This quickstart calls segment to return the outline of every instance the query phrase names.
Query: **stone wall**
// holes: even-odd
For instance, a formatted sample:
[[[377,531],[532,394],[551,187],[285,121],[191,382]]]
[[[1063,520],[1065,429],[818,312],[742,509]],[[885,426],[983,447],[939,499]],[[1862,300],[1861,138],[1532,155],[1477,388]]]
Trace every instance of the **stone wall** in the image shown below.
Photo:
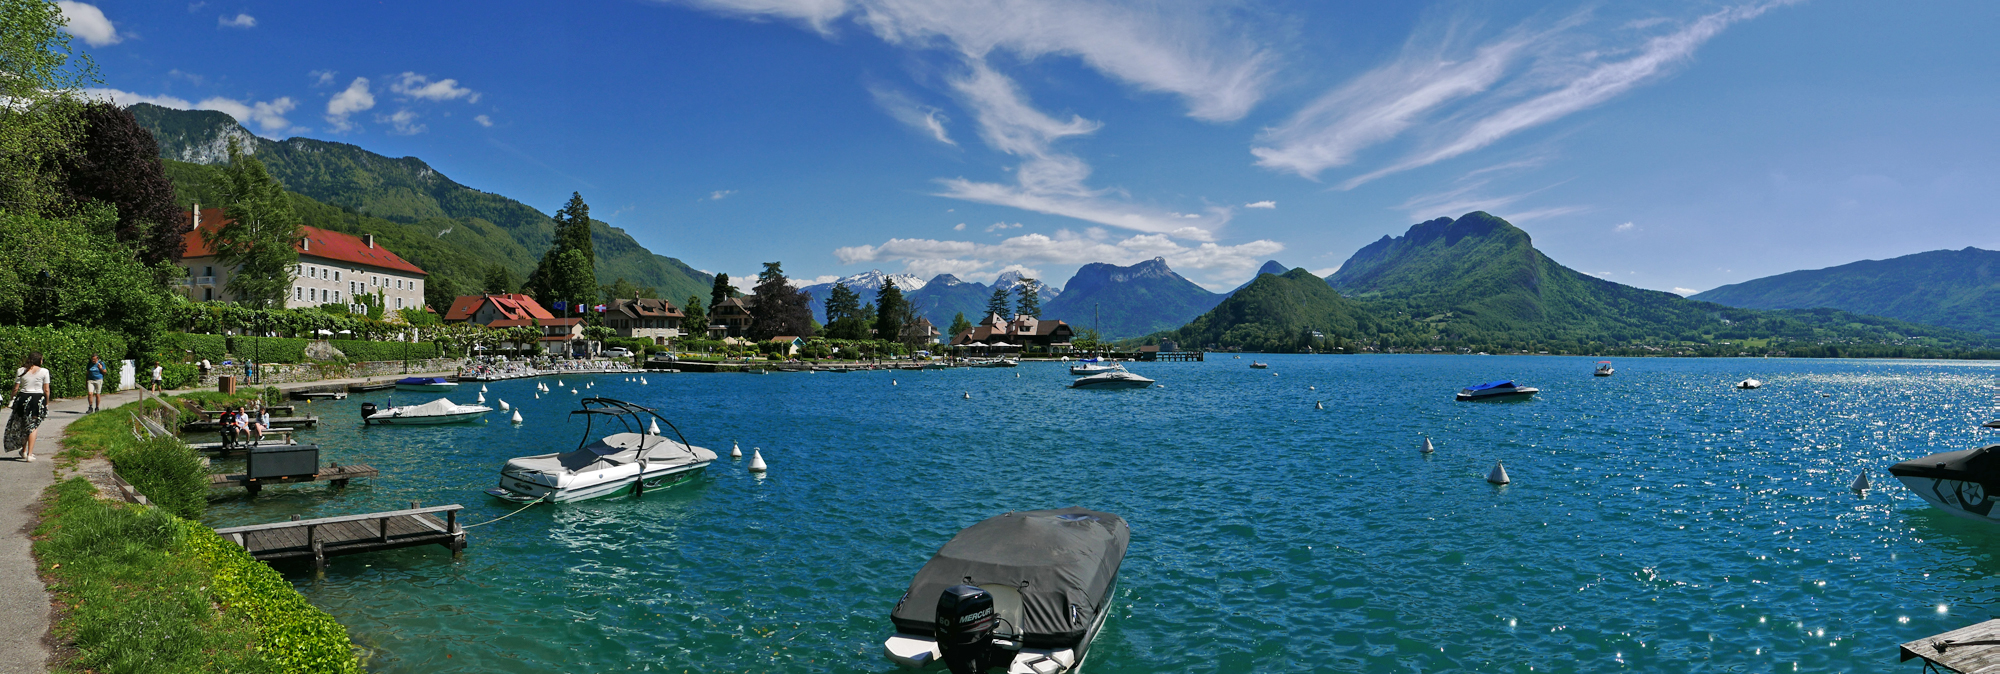
[[[379,361],[343,364],[339,363],[266,364],[258,366],[260,377],[257,385],[267,386],[280,384],[310,382],[333,379],[379,377],[404,374],[404,361]],[[439,358],[435,359],[417,359],[409,361],[408,373],[456,371],[464,361],[460,358]],[[245,385],[240,379],[244,374],[241,366],[230,366],[217,369],[202,381],[201,388],[214,387],[217,375],[233,375],[239,377],[239,385]]]

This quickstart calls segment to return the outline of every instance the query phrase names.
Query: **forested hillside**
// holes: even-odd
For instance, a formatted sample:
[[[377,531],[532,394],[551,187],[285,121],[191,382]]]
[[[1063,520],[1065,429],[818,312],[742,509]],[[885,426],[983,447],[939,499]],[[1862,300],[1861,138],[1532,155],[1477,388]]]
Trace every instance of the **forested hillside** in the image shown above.
[[[1883,260],[1866,260],[1824,269],[1796,271],[1719,287],[1690,298],[1732,306],[1759,309],[1781,309],[1826,307],[1978,332],[2000,338],[2000,252],[1969,247],[1958,250],[1938,250]]]

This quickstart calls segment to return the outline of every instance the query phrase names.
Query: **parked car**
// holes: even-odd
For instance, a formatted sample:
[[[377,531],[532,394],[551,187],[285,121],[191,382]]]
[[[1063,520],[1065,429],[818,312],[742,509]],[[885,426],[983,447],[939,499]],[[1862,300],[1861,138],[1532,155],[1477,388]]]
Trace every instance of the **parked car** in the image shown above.
[[[628,349],[621,347],[614,347],[602,351],[601,355],[606,358],[630,359],[634,354]]]

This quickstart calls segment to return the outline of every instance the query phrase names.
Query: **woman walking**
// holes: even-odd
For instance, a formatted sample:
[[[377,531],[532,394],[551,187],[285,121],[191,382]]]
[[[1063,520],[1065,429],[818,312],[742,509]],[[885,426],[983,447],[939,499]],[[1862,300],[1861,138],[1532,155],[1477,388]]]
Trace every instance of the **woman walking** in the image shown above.
[[[17,370],[11,405],[11,414],[4,433],[4,448],[8,451],[20,451],[24,461],[34,462],[35,431],[46,416],[48,400],[51,394],[51,377],[49,371],[42,367],[43,355],[39,352],[30,352],[24,360],[22,367]]]

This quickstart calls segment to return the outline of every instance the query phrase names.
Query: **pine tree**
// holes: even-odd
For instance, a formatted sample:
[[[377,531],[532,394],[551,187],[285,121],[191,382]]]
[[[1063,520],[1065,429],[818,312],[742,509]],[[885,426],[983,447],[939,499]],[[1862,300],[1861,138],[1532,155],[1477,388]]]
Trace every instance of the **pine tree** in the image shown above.
[[[1025,278],[1021,280],[1016,314],[1036,318],[1040,317],[1041,311],[1037,289],[1038,281],[1030,278]]]
[[[513,293],[515,287],[514,278],[504,265],[496,263],[488,266],[483,279],[483,289],[484,293],[501,294]]]
[[[973,327],[962,312],[958,312],[951,323],[947,337],[948,338],[954,337],[964,332],[969,330]]]
[[[828,325],[857,314],[859,310],[859,295],[852,290],[841,281],[836,281],[829,292],[829,296],[825,303],[825,311]]]
[[[899,341],[904,325],[909,321],[910,309],[897,284],[885,280],[878,292],[876,301],[877,315],[874,327],[876,340]]]
[[[987,315],[999,315],[1004,319],[1008,318],[1008,312],[1009,289],[1004,286],[996,286],[987,304],[986,311]]]
[[[719,273],[715,275],[711,290],[709,309],[713,310],[721,305],[734,294],[728,274],[724,273]]]
[[[263,164],[253,156],[243,154],[233,138],[228,147],[229,162],[222,171],[222,189],[227,219],[221,228],[203,230],[204,238],[216,250],[219,263],[236,268],[224,289],[245,305],[256,307],[282,307],[291,290],[298,254],[295,244],[300,237],[299,221],[282,184],[270,175]]]
[[[810,295],[802,290],[791,287],[778,262],[768,262],[759,276],[755,291],[757,300],[752,310],[752,322],[750,330],[754,340],[761,342],[777,336],[809,337],[813,335],[812,316],[809,305]]]

